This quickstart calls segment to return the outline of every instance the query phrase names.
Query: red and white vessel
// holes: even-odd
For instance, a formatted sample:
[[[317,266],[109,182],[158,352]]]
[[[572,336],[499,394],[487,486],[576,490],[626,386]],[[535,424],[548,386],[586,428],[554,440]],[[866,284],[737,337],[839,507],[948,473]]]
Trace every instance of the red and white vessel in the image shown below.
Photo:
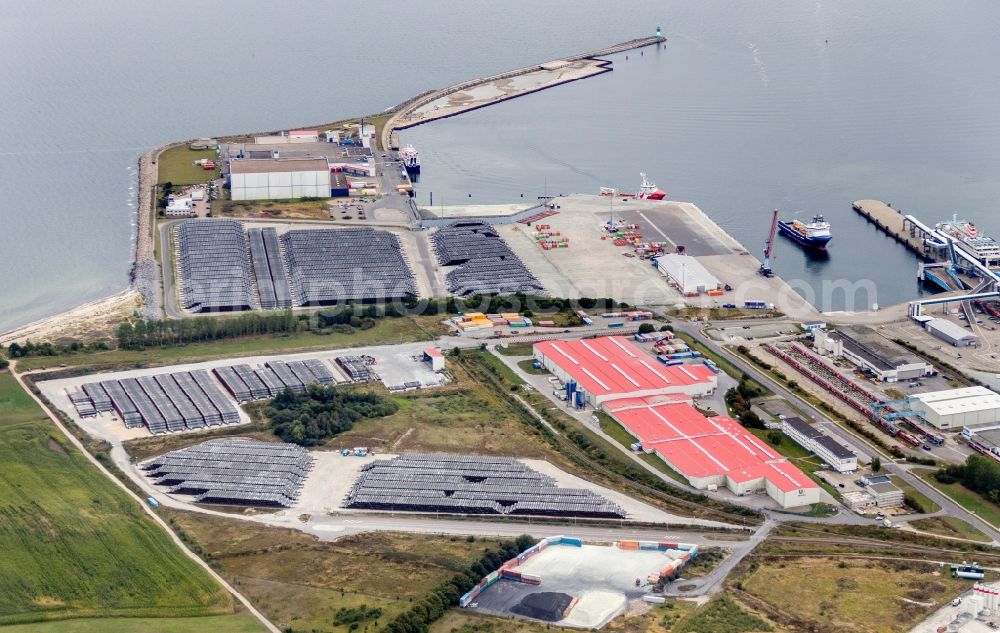
[[[664,200],[666,196],[666,192],[658,188],[655,183],[649,180],[644,172],[640,172],[641,182],[638,193],[633,193],[619,192],[616,188],[600,187],[600,195],[612,197],[631,198],[635,198],[653,200]]]

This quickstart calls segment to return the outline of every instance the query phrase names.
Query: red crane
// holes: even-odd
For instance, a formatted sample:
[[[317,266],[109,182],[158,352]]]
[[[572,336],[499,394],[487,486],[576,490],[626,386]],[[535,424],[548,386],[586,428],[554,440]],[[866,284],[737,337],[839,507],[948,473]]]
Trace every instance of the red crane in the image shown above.
[[[758,273],[765,277],[773,277],[773,272],[770,265],[778,223],[778,209],[774,209],[773,213],[768,237],[765,243],[763,254],[763,262]]]

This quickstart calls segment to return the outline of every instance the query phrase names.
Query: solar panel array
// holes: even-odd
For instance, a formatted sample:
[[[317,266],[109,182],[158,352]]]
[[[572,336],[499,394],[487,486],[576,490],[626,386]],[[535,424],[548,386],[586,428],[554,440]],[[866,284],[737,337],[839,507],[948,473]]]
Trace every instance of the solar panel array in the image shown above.
[[[177,284],[181,294],[183,307],[198,312],[211,312],[251,309],[255,304],[245,235],[242,223],[225,219],[194,219],[182,222],[174,231],[178,249]]]
[[[140,467],[154,484],[167,487],[169,493],[195,495],[195,502],[204,503],[274,507],[290,507],[296,502],[301,488],[315,460],[302,448],[294,445],[272,443],[243,439],[214,439],[203,443],[167,453],[141,463]]]
[[[370,228],[353,228],[349,229],[291,230],[280,236],[288,264],[292,287],[297,305],[324,305],[348,301],[363,301],[401,298],[417,294],[413,274],[403,255],[398,238],[391,233]]]
[[[252,268],[258,292],[261,307],[265,309],[287,308],[292,307],[291,291],[286,274],[284,260],[281,253],[277,232],[274,228],[250,228],[248,232]]]
[[[408,454],[389,460],[376,461],[363,467],[361,475],[347,496],[343,507],[378,510],[486,514],[623,518],[627,515],[621,507],[589,490],[557,487],[552,478],[531,469],[517,460],[498,457]]]
[[[326,385],[337,382],[336,377],[324,361],[317,359],[310,359],[303,361],[269,361],[263,366],[254,368],[247,364],[219,367],[213,370],[221,382],[237,401],[241,402],[272,397],[282,392],[286,387],[291,388],[294,393],[304,393],[307,385],[315,383]]]
[[[432,236],[432,240],[439,263],[444,266],[459,266],[446,275],[449,292],[459,296],[490,295],[514,293],[545,294],[546,290],[509,247],[492,226],[484,223],[458,223],[442,228]]]
[[[96,412],[115,411],[120,415],[126,427],[131,428],[146,426],[151,433],[158,434],[240,422],[239,413],[232,401],[227,398],[204,370],[191,371],[89,383],[82,385],[83,392],[78,396],[86,396]],[[79,412],[81,406],[74,402]]]

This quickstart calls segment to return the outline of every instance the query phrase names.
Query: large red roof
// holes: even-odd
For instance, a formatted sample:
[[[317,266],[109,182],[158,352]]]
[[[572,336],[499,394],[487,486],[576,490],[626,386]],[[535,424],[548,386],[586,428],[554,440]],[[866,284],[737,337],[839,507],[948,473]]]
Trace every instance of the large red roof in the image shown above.
[[[661,398],[617,400],[609,406],[610,413],[638,438],[645,449],[654,450],[687,477],[701,478],[725,474],[737,483],[764,478],[784,492],[817,487],[816,483],[758,438],[747,431],[735,421],[725,416],[705,417],[687,401]]]
[[[536,343],[534,347],[571,376],[586,392],[599,396],[655,391],[701,383],[709,383],[715,380],[715,374],[704,365],[689,365],[665,366],[626,338],[615,336],[590,339],[545,341]]]

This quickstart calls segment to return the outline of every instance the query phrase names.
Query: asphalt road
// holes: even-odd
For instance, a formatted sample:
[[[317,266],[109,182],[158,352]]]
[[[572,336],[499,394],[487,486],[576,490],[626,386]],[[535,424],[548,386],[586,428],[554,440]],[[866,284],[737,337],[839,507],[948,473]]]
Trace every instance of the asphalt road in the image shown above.
[[[185,313],[177,306],[174,276],[174,261],[169,244],[169,236],[171,229],[183,220],[162,223],[158,228],[159,233],[158,238],[160,242],[160,265],[162,281],[163,307],[167,318],[183,318],[191,315]]]
[[[895,475],[929,497],[942,508],[942,513],[966,520],[992,539],[996,543],[1000,543],[1000,533],[989,524],[960,506],[915,475],[909,472],[908,468],[895,463],[891,457],[882,453],[879,449],[834,423],[824,424],[824,430],[845,444],[851,446],[863,446],[868,453],[881,455],[883,469]],[[674,321],[674,328],[696,337],[712,350],[729,359],[738,369],[749,374],[780,396],[791,402],[817,420],[829,420],[826,416],[812,405],[742,359],[724,349],[711,339],[702,335],[699,324]],[[835,519],[846,518],[846,513],[842,512]],[[830,522],[844,522],[840,520],[831,520]],[[921,515],[922,519],[928,515]],[[872,523],[861,519],[865,523]]]

